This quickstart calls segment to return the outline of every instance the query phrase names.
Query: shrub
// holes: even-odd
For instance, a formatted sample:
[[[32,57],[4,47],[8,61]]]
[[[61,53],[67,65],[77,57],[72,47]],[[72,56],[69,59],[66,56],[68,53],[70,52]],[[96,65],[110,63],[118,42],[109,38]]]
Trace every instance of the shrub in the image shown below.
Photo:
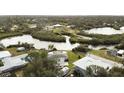
[[[0,67],[5,65],[3,63],[0,59]]]
[[[81,45],[73,49],[72,50],[72,51],[77,52],[77,51],[80,52],[85,52],[85,53],[89,51],[90,49],[84,45]]]
[[[33,32],[31,35],[35,38],[39,39],[40,40],[50,41],[57,42],[65,42],[66,41],[65,37],[62,36],[51,32]]]

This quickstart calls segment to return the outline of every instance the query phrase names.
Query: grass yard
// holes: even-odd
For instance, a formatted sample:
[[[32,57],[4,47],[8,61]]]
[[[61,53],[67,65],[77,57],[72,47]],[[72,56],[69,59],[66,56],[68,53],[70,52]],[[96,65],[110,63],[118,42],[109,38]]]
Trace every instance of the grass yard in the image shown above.
[[[72,68],[73,68],[73,62],[75,62],[76,61],[85,56],[83,53],[75,53],[71,51],[68,51],[68,58],[69,62],[67,63],[69,63],[69,67]],[[80,58],[79,57],[80,55]]]
[[[106,50],[92,50],[90,53],[104,58],[117,62],[122,63],[122,59],[117,57],[111,56],[106,53]]]

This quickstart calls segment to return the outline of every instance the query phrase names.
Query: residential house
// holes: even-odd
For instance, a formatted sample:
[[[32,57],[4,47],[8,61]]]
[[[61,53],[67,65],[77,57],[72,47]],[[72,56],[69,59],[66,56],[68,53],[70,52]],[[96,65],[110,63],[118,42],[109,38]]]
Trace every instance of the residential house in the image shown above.
[[[28,24],[28,27],[31,28],[37,28],[37,24]]]
[[[59,28],[63,26],[59,24],[55,24],[57,25],[45,26],[44,30],[45,30],[49,31],[54,29],[55,28]]]
[[[75,71],[77,71],[77,72],[82,74],[83,75],[87,74],[85,73],[87,68],[88,67],[92,65],[94,65],[102,67],[106,69],[110,69],[115,66],[119,67],[123,67],[123,65],[113,61],[106,59],[100,57],[95,55],[89,54],[87,56],[73,63],[75,66]]]
[[[18,25],[13,25],[11,29],[11,31],[14,31],[18,29],[19,28]]]
[[[67,52],[65,51],[52,51],[54,52],[49,52],[48,54],[48,58],[58,61],[56,62],[62,67],[66,65],[68,65],[68,61],[67,63],[68,59]]]
[[[28,55],[29,54],[23,54],[18,56],[12,57],[7,57],[3,59],[2,60],[2,61],[4,65],[0,67],[0,73],[11,71],[18,68],[22,67],[28,63],[25,59]]]
[[[62,27],[62,25],[58,24],[52,26],[55,28],[58,27]]]
[[[17,50],[18,52],[25,51],[25,47],[21,47],[17,48]]]
[[[117,55],[121,57],[124,57],[124,50],[119,50],[118,52],[117,50]]]

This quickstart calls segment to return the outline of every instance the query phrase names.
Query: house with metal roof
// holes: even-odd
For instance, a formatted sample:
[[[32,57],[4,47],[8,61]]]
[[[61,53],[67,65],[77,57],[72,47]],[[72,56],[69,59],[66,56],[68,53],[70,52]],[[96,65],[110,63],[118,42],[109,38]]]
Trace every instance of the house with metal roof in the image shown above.
[[[13,57],[9,57],[2,59],[2,61],[4,65],[0,67],[0,73],[7,72],[21,67],[27,64],[28,62],[24,59],[29,55],[27,54],[23,54],[18,56]]]
[[[84,74],[87,68],[88,67],[92,65],[94,65],[102,67],[106,69],[111,69],[111,68],[116,66],[119,67],[123,67],[123,65],[113,61],[103,58],[100,57],[95,55],[89,54],[87,56],[73,63],[75,65],[75,69],[80,72]]]

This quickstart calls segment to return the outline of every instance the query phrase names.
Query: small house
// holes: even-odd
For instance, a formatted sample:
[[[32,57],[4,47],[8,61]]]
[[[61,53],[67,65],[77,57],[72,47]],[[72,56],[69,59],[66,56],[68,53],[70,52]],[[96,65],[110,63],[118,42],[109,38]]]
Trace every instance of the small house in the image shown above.
[[[17,48],[17,50],[18,52],[25,51],[25,47],[21,47]]]
[[[13,57],[9,57],[2,59],[2,61],[4,65],[0,67],[0,73],[12,71],[13,70],[21,67],[27,64],[28,62],[24,59],[29,55],[27,54],[23,54],[18,56]]]
[[[79,73],[84,76],[85,76],[86,73],[85,73],[87,69],[87,67],[91,66],[92,65],[98,66],[102,67],[106,69],[110,69],[115,66],[120,67],[124,66],[123,65],[113,61],[103,58],[100,57],[95,55],[89,54],[87,56],[73,63],[75,66],[75,71]]]
[[[59,24],[55,24],[57,25],[53,25],[54,28],[61,27],[63,26]]]
[[[59,65],[63,67],[63,66],[68,65],[67,63],[68,59],[67,52],[65,51],[53,51],[48,53],[48,58],[55,60],[56,60]]]
[[[124,57],[124,50],[119,50],[118,52],[117,50],[117,55],[121,57]]]
[[[31,28],[36,28],[37,26],[37,24],[28,24],[28,27]]]

